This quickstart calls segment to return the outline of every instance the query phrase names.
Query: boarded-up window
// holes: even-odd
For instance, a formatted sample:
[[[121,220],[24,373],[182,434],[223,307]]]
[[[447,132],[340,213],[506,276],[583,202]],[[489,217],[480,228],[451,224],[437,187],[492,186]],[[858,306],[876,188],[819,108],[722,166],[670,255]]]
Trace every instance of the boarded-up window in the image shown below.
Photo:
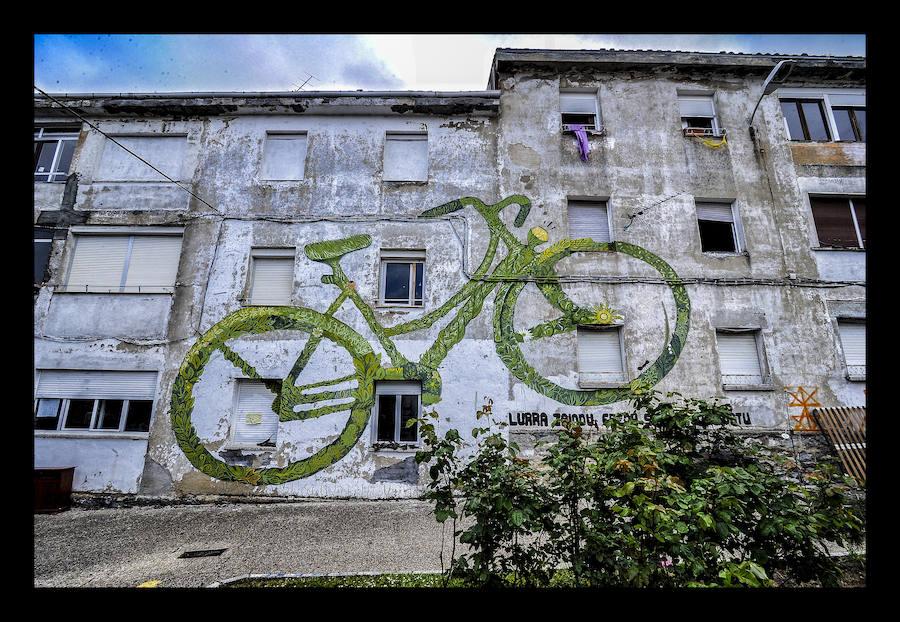
[[[428,138],[426,133],[413,133],[387,132],[385,139],[383,181],[428,181]]]
[[[840,321],[838,325],[839,329],[842,347],[846,364],[851,375],[856,376],[865,376],[866,360],[866,324],[859,322]]]
[[[182,135],[158,135],[154,136],[116,136],[115,140],[173,179],[180,180],[183,176],[183,166],[187,143],[186,137]],[[111,140],[106,140],[95,180],[103,181],[150,181],[165,182],[166,178]]]
[[[276,396],[266,387],[262,381],[240,379],[237,383],[237,404],[233,421],[232,436],[232,442],[236,445],[247,446],[274,447],[276,442],[278,429],[278,416],[272,409],[272,403]]]
[[[574,239],[583,238],[589,238],[597,242],[607,242],[611,241],[607,203],[603,201],[593,201],[569,200],[568,207],[569,237]]]
[[[727,203],[697,202],[696,207],[697,217],[701,240],[701,247],[703,252],[736,252],[740,249],[732,204]]]
[[[294,271],[295,259],[293,249],[255,249],[253,252],[250,297],[249,303],[253,305],[291,305],[294,286]]]
[[[864,248],[866,236],[865,197],[818,197],[810,196],[809,199],[820,247],[845,248]]]
[[[304,178],[305,162],[307,151],[307,137],[305,133],[296,134],[267,134],[265,143],[263,157],[262,178],[268,180],[300,180]]]
[[[561,120],[564,129],[573,124],[583,125],[587,129],[598,129],[601,125],[600,120],[597,93],[560,92],[560,102]]]
[[[621,345],[620,329],[598,329],[578,327],[577,332],[577,361],[579,373],[598,375],[600,379],[612,382],[624,381],[624,370]]]
[[[172,292],[177,275],[182,239],[180,235],[93,235],[77,234],[75,238],[75,246],[66,286],[67,291],[104,292],[145,292],[149,293]]]
[[[736,385],[756,385],[764,383],[762,367],[760,362],[756,331],[738,332],[728,332],[718,331],[716,335],[721,373],[723,384]]]

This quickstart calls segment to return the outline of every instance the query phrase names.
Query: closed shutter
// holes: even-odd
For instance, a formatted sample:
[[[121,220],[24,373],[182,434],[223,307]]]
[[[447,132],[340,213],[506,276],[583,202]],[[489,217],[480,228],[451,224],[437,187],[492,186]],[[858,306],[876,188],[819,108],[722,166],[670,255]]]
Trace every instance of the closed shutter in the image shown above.
[[[717,334],[717,341],[721,372],[724,384],[761,384],[763,380],[755,334],[751,332],[741,333],[721,333]]]
[[[77,235],[73,257],[67,282],[67,288],[85,291],[119,291],[129,244],[129,236],[101,236]]]
[[[270,180],[302,180],[304,175],[304,166],[307,150],[307,138],[305,134],[297,134],[293,135],[267,135],[264,150],[262,179]]]
[[[114,139],[173,179],[178,180],[182,179],[182,167],[187,144],[186,136],[119,136]],[[159,174],[155,170],[111,140],[107,140],[102,154],[98,172],[94,180],[111,181],[150,181],[167,182],[166,178]]]
[[[182,236],[142,236],[134,237],[126,278],[126,286],[125,291],[143,291],[158,288],[170,288],[174,286],[177,274],[182,242]]]
[[[611,238],[609,228],[609,222],[606,202],[588,202],[570,202],[568,206],[569,232],[570,237],[574,239],[583,238],[589,238],[597,242],[610,242]]]
[[[849,366],[866,366],[866,324],[858,323],[840,322],[839,327],[840,335],[846,363]]]
[[[578,341],[577,348],[578,370],[584,373],[595,373],[613,376],[620,379],[623,374],[623,367],[620,342],[619,330],[600,330],[580,329],[576,332]]]
[[[387,134],[385,142],[383,178],[384,181],[427,181],[428,175],[428,145],[427,134]]]
[[[560,93],[560,109],[562,113],[577,114],[591,114],[595,115],[597,111],[597,98],[595,94],[591,93]]]
[[[290,305],[294,282],[294,258],[253,257],[253,270],[250,300],[251,304],[262,305]]]
[[[679,96],[678,100],[679,104],[680,114],[681,118],[690,117],[715,117],[713,99],[711,96]]]
[[[153,400],[156,392],[157,372],[151,371],[41,370],[39,377],[35,396],[49,398],[92,399],[120,399]]]
[[[267,442],[275,444],[278,428],[278,416],[272,409],[272,403],[275,398],[274,394],[266,388],[262,382],[239,380],[238,385],[238,400],[233,427],[233,441],[238,444],[251,445],[256,445]]]
[[[714,221],[721,222],[734,222],[733,213],[731,204],[713,203],[697,203],[696,209],[698,220]]]

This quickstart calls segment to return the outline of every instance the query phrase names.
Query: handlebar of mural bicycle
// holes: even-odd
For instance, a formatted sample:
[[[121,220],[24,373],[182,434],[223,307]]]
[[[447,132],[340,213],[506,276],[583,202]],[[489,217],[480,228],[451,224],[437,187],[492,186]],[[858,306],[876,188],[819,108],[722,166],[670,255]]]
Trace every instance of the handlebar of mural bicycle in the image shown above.
[[[443,216],[462,209],[468,206],[472,206],[484,216],[487,211],[496,214],[506,207],[514,204],[519,205],[519,210],[514,220],[514,227],[522,227],[531,209],[531,201],[523,195],[512,195],[495,204],[489,205],[474,197],[463,197],[424,211],[418,217],[423,218],[433,218]]]

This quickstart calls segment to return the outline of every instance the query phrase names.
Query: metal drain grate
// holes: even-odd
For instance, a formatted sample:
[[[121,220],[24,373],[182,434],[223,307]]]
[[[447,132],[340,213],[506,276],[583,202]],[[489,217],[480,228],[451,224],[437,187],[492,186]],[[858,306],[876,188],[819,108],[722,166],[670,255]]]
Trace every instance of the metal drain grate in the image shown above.
[[[192,558],[209,557],[218,556],[225,552],[228,548],[222,548],[220,549],[194,550],[183,552],[178,558]]]

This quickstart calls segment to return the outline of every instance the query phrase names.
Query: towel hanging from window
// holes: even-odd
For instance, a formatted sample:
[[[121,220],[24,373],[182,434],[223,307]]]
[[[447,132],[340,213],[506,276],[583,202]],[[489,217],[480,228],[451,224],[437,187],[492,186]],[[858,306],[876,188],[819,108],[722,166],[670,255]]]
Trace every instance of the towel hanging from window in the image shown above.
[[[575,134],[581,160],[587,162],[590,150],[586,132],[583,125],[579,124],[572,124],[568,126]]]

